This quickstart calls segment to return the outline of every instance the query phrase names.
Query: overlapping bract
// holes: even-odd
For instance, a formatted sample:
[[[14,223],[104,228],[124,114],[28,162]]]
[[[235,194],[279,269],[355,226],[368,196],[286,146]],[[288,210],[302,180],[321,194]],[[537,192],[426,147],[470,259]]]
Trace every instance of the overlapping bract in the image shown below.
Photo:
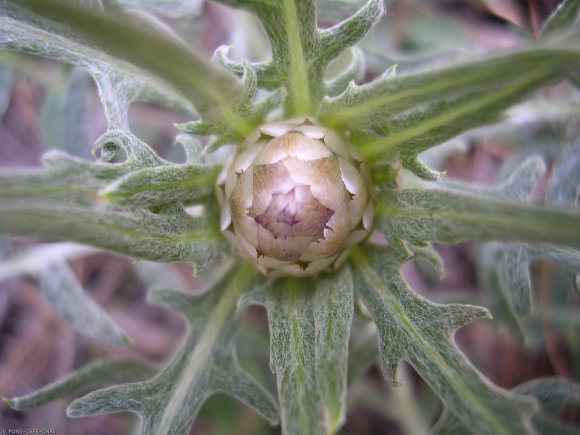
[[[299,118],[284,122],[267,124],[259,128],[241,145],[230,164],[224,170],[217,180],[218,200],[222,206],[221,229],[239,255],[253,262],[265,274],[275,276],[309,276],[319,272],[338,268],[346,259],[350,247],[367,236],[372,224],[373,211],[368,168],[362,156],[337,133],[320,126],[312,119]]]

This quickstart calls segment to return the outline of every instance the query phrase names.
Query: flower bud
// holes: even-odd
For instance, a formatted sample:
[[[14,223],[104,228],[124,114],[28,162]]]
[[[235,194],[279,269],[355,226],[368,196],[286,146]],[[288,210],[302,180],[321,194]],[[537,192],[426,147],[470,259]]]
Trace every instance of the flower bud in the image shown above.
[[[361,155],[337,133],[317,125],[313,119],[296,119],[264,125],[256,130],[240,147],[218,178],[217,185],[218,200],[221,207],[221,230],[239,255],[251,261],[265,274],[275,276],[308,276],[323,271],[336,269],[346,260],[350,247],[365,238],[371,229],[373,214],[368,167]]]

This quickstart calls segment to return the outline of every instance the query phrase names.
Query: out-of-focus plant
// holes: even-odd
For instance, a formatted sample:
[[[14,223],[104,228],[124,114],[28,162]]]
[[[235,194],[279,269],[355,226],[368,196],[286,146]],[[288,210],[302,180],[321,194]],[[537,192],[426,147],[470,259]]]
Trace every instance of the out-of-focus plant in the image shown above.
[[[53,58],[87,70],[97,84],[109,128],[94,144],[97,162],[56,150],[44,154],[42,170],[0,173],[0,232],[79,242],[137,259],[194,263],[207,289],[198,297],[174,289],[169,282],[149,291],[149,300],[182,313],[190,328],[172,359],[160,371],[139,359],[111,359],[97,362],[27,396],[6,399],[13,409],[23,409],[95,389],[70,403],[67,413],[75,417],[126,410],[140,415],[142,433],[186,434],[204,401],[215,392],[232,394],[288,434],[335,434],[344,423],[349,376],[366,370],[377,346],[352,326],[355,316],[377,325],[380,367],[389,384],[398,385],[405,377],[397,369],[406,360],[441,399],[445,410],[432,430],[437,433],[517,434],[574,431],[553,416],[550,401],[578,402],[578,386],[562,379],[539,379],[509,392],[491,384],[468,360],[451,339],[455,330],[476,319],[490,317],[489,310],[475,305],[434,303],[418,295],[401,277],[401,265],[412,259],[424,259],[442,275],[442,262],[430,242],[499,241],[482,253],[481,276],[493,296],[492,312],[518,332],[532,308],[529,263],[537,257],[560,263],[570,274],[580,274],[580,218],[577,207],[580,178],[580,144],[571,133],[548,178],[544,197],[531,204],[527,199],[546,169],[541,157],[522,154],[507,180],[491,190],[449,181],[418,158],[421,153],[474,128],[499,122],[508,108],[530,96],[536,89],[563,79],[576,84],[580,67],[580,34],[575,26],[580,2],[565,0],[544,25],[540,37],[508,51],[454,57],[450,65],[420,63],[421,70],[397,74],[395,65],[368,83],[356,84],[364,71],[364,54],[355,47],[385,12],[382,0],[370,0],[346,20],[326,29],[318,28],[316,0],[215,0],[258,17],[272,53],[266,62],[234,61],[225,47],[217,49],[212,63],[196,53],[157,17],[187,14],[197,2],[120,0],[112,4],[95,1],[0,0],[0,48]],[[9,257],[0,270],[0,278],[23,272],[40,276],[47,299],[78,332],[117,346],[127,342],[127,336],[87,297],[64,261],[81,247],[60,244],[51,251],[33,251],[44,263]],[[135,101],[152,101],[189,114],[197,119],[177,126],[183,131],[175,141],[184,148],[188,161],[178,165],[165,160],[131,131],[127,110]],[[237,363],[236,342],[241,310],[253,304],[266,306],[270,331],[270,366],[277,379],[277,400]],[[389,398],[407,429],[419,433],[425,428],[406,413],[409,393],[402,386]],[[329,64],[347,51],[351,61],[329,77]],[[229,164],[225,160],[224,145],[234,145]],[[195,136],[208,136],[211,140],[203,150]],[[80,139],[67,137],[62,149]]]

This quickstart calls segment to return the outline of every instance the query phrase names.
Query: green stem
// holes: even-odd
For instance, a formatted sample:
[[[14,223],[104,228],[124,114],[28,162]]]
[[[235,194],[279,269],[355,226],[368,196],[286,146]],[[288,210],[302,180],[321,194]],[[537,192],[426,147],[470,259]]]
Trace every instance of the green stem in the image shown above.
[[[307,64],[304,55],[302,44],[300,38],[301,33],[296,5],[294,0],[283,0],[283,7],[286,33],[288,42],[290,69],[290,94],[293,101],[291,116],[307,115],[311,113],[310,89]]]

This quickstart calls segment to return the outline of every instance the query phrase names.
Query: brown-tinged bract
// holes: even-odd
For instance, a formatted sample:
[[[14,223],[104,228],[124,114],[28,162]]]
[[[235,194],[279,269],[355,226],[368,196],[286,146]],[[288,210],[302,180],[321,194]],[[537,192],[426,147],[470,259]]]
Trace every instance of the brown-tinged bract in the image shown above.
[[[365,238],[371,229],[373,214],[373,205],[369,183],[369,171],[363,157],[339,134],[318,124],[309,117],[262,125],[237,149],[232,160],[224,169],[217,180],[217,194],[221,209],[221,230],[239,255],[251,261],[265,274],[273,276],[309,276],[323,271],[336,269],[346,260],[350,247]]]

